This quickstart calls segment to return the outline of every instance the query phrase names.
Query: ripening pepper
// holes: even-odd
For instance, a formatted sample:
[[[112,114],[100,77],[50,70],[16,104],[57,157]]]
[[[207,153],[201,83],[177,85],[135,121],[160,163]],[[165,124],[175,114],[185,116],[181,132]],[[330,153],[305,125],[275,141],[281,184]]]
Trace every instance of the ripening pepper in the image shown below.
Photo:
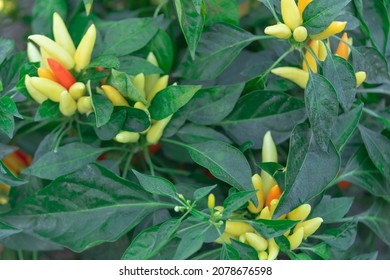
[[[335,54],[336,55],[340,57],[346,59],[344,60],[348,60],[349,54],[349,47],[347,43],[345,42],[348,42],[348,36],[346,32],[345,31],[341,38],[341,40],[339,43],[336,51]]]
[[[324,62],[326,60],[327,54],[327,49],[324,42],[322,41],[318,41],[319,43],[318,54],[317,56],[320,61]]]
[[[270,131],[267,131],[264,136],[263,138],[262,153],[262,162],[278,162],[278,158],[276,146],[274,142]],[[261,176],[263,184],[264,196],[267,197],[270,190],[273,186],[277,184],[273,177],[269,174],[263,170],[261,172]]]
[[[59,63],[55,60],[51,58],[48,58],[47,61],[51,70],[52,70],[57,82],[68,90],[75,82],[76,84],[76,80],[74,77],[71,72],[70,72]]]
[[[51,70],[47,68],[41,67],[39,67],[37,73],[38,71],[38,76],[41,78],[45,78],[51,80],[55,82],[58,82],[55,76]]]
[[[299,10],[301,17],[303,14],[303,12],[307,5],[311,2],[313,1],[311,0],[298,0],[298,10]]]
[[[310,47],[311,51],[313,51],[311,52],[308,50],[306,51],[305,56],[306,59],[304,59],[302,65],[302,69],[307,72],[308,72],[308,65],[313,73],[317,73],[317,65],[316,58],[312,55],[312,52],[313,52],[317,58],[318,57],[319,47],[319,41],[317,40],[312,40],[309,47]]]
[[[119,91],[113,87],[109,85],[104,85],[100,87],[103,89],[103,90],[107,98],[111,101],[114,106],[129,106],[129,104],[127,101]]]
[[[287,79],[293,82],[303,89],[305,89],[309,79],[309,73],[301,69],[294,67],[279,67],[271,70],[272,73],[276,75]]]
[[[347,23],[348,22],[333,21],[325,30],[317,34],[311,34],[310,37],[311,39],[316,40],[323,40],[332,36],[343,31]]]
[[[152,125],[146,134],[146,139],[148,144],[155,144],[159,141],[163,134],[165,127],[167,126],[173,115],[171,115],[167,117],[152,124]]]

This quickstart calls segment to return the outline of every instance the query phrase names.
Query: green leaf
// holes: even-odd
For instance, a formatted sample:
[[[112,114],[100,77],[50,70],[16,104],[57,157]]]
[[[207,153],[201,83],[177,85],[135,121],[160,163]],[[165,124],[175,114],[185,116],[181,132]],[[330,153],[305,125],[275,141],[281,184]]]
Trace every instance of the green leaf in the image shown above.
[[[0,220],[5,222],[14,227],[19,228],[32,235],[64,246],[76,252],[80,252],[88,248],[106,242],[114,241],[140,223],[146,216],[160,208],[171,207],[170,204],[158,202],[151,195],[147,193],[137,185],[121,178],[101,166],[92,164],[72,174],[57,179],[43,189],[27,198],[23,203],[4,215],[0,216]]]
[[[178,142],[174,142],[174,144],[178,144],[187,149],[192,159],[198,164],[206,168],[217,178],[225,182],[239,190],[254,190],[251,181],[252,172],[248,162],[243,154],[236,148],[228,144],[218,141],[208,141],[200,143],[187,145]],[[167,143],[172,142],[172,140],[166,140]]]
[[[338,116],[336,121],[332,129],[332,133],[331,138],[337,150],[341,151],[347,143],[351,136],[352,136],[356,129],[362,114],[363,110],[363,104],[359,99],[358,105],[353,109]]]
[[[2,82],[3,88],[4,86],[3,91],[8,93],[9,94],[16,91],[16,90],[15,86],[19,80],[19,75],[21,70],[24,66],[27,61],[26,62],[27,59],[26,52],[18,52],[20,53],[16,53],[9,58],[4,61],[0,68],[0,78]]]
[[[330,250],[329,246],[325,243],[320,243],[313,246],[307,247],[302,247],[301,245],[300,249],[305,251],[309,251],[317,255],[323,259],[324,260],[328,260],[330,256]]]
[[[256,164],[259,167],[274,178],[278,184],[278,185],[282,190],[285,189],[285,179],[286,171],[285,167],[275,162],[260,162]]]
[[[241,261],[242,260],[258,260],[258,252],[252,247],[244,243],[242,243],[233,239],[231,239],[231,246],[236,249],[239,255]]]
[[[13,136],[15,125],[15,123],[13,115],[5,111],[0,107],[0,131],[2,131],[10,138],[14,137]]]
[[[96,148],[86,144],[75,142],[77,143],[71,143],[60,147],[55,150],[45,154],[22,172],[25,174],[32,175],[40,178],[52,180],[58,177],[75,171],[85,166],[96,159],[100,155],[108,149]]]
[[[185,108],[189,111],[188,118],[191,122],[202,125],[208,125],[215,124],[223,120],[227,116],[231,113],[239,98],[244,86],[243,82],[239,84],[222,86],[217,86],[209,88],[201,89],[197,92]]]
[[[281,92],[265,91],[255,91],[247,94],[240,98],[231,114],[224,120],[220,124],[227,133],[230,138],[240,145],[248,141],[252,141],[254,149],[260,149],[262,145],[263,136],[267,131],[271,131],[275,143],[280,143],[288,139],[292,130],[296,124],[306,120],[304,104],[301,100]]]
[[[50,1],[40,0],[35,0],[32,13],[32,21],[31,25],[33,34],[41,34],[49,36],[52,34],[53,14],[55,12],[59,13],[61,17],[65,20],[67,15],[68,5],[65,0],[54,0]]]
[[[103,42],[103,55],[108,55],[123,56],[134,52],[142,48],[151,40],[158,30],[158,29],[153,19],[149,18],[130,18],[124,20],[112,22],[106,28],[102,30]]]
[[[90,13],[94,0],[83,0],[84,5],[85,7],[86,15],[88,16]]]
[[[106,124],[111,118],[111,116],[113,112],[114,107],[110,100],[109,100],[104,96],[97,93],[92,93],[89,81],[87,85],[87,90],[92,100],[92,105],[95,113],[96,123],[96,127],[100,127]]]
[[[160,91],[156,95],[153,99],[149,108],[148,108],[151,115],[153,119],[157,120],[161,120],[165,118],[174,113],[186,104],[189,103],[188,102],[201,87],[200,86],[182,85],[172,85]]]
[[[319,146],[324,150],[326,150],[328,146],[332,128],[338,115],[338,104],[337,95],[332,85],[325,77],[318,74],[310,73],[310,77],[305,92],[305,98],[306,110],[313,132],[314,137]]]
[[[379,238],[389,246],[390,246],[390,238],[389,234],[390,228],[390,222],[389,218],[390,208],[390,203],[385,201],[381,199],[376,199],[372,205],[369,210],[359,216],[359,222],[361,222],[368,226],[371,230],[375,232]]]
[[[122,130],[134,132],[141,132],[146,130],[150,127],[151,123],[150,115],[142,109],[138,109],[133,107],[119,107],[119,106],[115,109],[119,109],[121,111],[125,111],[126,113],[126,117],[124,123],[122,127]]]
[[[348,212],[352,205],[354,198],[352,197],[346,197],[332,198],[331,196],[327,195],[322,198],[320,203],[315,206],[313,210],[312,210],[308,219],[317,217],[321,217],[323,219],[323,223],[334,223],[340,221]]]
[[[369,192],[375,196],[382,197],[390,201],[390,186],[389,181],[384,178],[371,160],[365,147],[362,145],[351,157],[346,166],[344,171],[337,181],[341,181],[344,180],[349,181],[361,187]]]
[[[288,219],[278,220],[273,220],[257,219],[255,220],[249,220],[245,222],[247,222],[261,235],[268,239],[269,238],[277,237],[282,235],[287,231],[293,227],[298,223],[297,221],[287,220]]]
[[[390,140],[386,137],[359,124],[359,129],[365,146],[372,161],[383,176],[390,180]]]
[[[141,95],[133,84],[130,78],[126,73],[118,71],[112,69],[110,78],[108,82],[110,84],[114,87],[127,99],[135,102],[140,101],[141,101],[145,104],[147,103],[146,99],[142,96]]]
[[[148,192],[162,196],[166,196],[174,198],[178,197],[177,196],[177,192],[175,187],[171,182],[164,178],[160,177],[145,175],[136,171],[137,170],[133,170],[133,172],[136,176],[139,181],[140,185]]]
[[[362,46],[363,47],[355,47],[351,48],[352,57],[353,59],[353,63],[355,71],[365,71],[367,76],[365,82],[371,84],[378,84],[387,82],[390,80],[388,72],[388,64],[386,58],[377,50],[375,48]]]
[[[205,0],[206,10],[206,20],[205,25],[210,26],[216,23],[223,23],[235,25],[239,25],[239,11],[238,6],[236,0]]]
[[[173,259],[178,260],[182,260],[186,259],[198,251],[202,246],[205,240],[205,234],[208,229],[211,225],[205,223],[201,223],[194,227],[188,228],[185,231],[185,235],[181,239]]]
[[[21,230],[11,226],[5,223],[1,222],[0,223],[0,240],[1,240],[7,237],[17,233],[21,232]]]
[[[225,243],[223,243],[222,246],[222,250],[220,255],[220,259],[223,260],[240,260],[240,255],[238,251],[232,245]]]
[[[205,20],[205,5],[203,0],[192,1],[184,0],[175,0],[175,5],[177,13],[180,26],[185,38],[189,48],[190,54],[194,60],[195,55],[195,51],[199,41],[204,26]]]
[[[13,146],[9,146],[5,144],[1,143],[0,144],[0,159],[2,159],[8,155],[18,149],[16,148],[18,147]]]
[[[309,4],[305,9],[302,16],[303,18],[303,26],[307,28],[309,34],[316,34],[321,32],[327,28],[331,22],[335,20],[339,14],[344,8],[351,0],[328,0],[326,1],[314,1]]]
[[[286,187],[281,197],[278,205],[273,216],[277,217],[289,212],[300,205],[309,201],[321,193],[327,188],[329,183],[337,176],[340,168],[340,158],[337,151],[332,143],[326,151],[319,147],[314,138],[312,133],[307,124],[300,124],[295,127],[290,139],[290,150],[288,156],[286,170]]]
[[[325,230],[323,234],[314,236],[313,237],[317,238],[323,241],[332,247],[342,250],[346,250],[352,246],[355,241],[356,236],[357,232],[357,222],[349,222],[343,224],[337,228],[333,228]]]
[[[0,100],[0,110],[1,110],[11,115],[19,118],[23,118],[18,111],[17,107],[14,100],[11,97],[7,96],[3,96]]]
[[[148,46],[148,47],[152,53],[153,52],[157,59],[159,66],[164,72],[164,73],[168,74],[172,71],[171,70],[173,63],[174,57],[174,53],[172,41],[169,35],[164,30],[160,29],[150,42]]]
[[[223,24],[216,24],[211,27],[206,29],[203,33],[195,54],[195,59],[193,60],[190,55],[186,57],[180,69],[180,75],[189,80],[210,80],[215,78],[221,74],[232,62],[244,48],[252,42],[259,38],[237,27]]]
[[[0,183],[4,183],[11,186],[17,186],[22,185],[26,183],[26,181],[15,176],[1,160],[0,161]]]
[[[223,134],[209,127],[191,124],[186,124],[188,125],[183,126],[176,134],[182,141],[190,144],[193,143],[197,143],[212,140],[217,140],[228,143],[232,143],[230,142],[232,141]]]
[[[145,59],[139,57],[133,56],[124,56],[119,59],[120,63],[120,65],[119,70],[130,75],[134,75],[134,76],[140,73],[144,73],[144,75],[157,74],[162,74],[163,72],[160,68],[152,64]]]
[[[251,190],[247,191],[242,191],[234,193],[228,196],[225,200],[223,204],[224,208],[223,215],[223,217],[228,218],[230,217],[231,213],[240,208],[245,204],[248,203],[249,200],[255,196],[256,190]]]
[[[112,55],[100,55],[102,56],[95,57],[86,68],[86,69],[91,68],[101,67],[106,68],[117,68],[120,66],[120,62],[118,58],[116,56]]]
[[[351,107],[355,100],[356,92],[356,79],[354,70],[351,64],[346,60],[338,56],[328,55],[324,63],[323,70],[324,76],[330,81],[334,88],[337,95],[339,101],[342,107],[345,111],[349,111]]]
[[[34,118],[35,121],[40,121],[50,119],[57,119],[61,117],[61,113],[59,109],[59,103],[48,99],[45,101],[39,106]]]
[[[100,139],[104,141],[111,140],[120,132],[126,119],[126,112],[125,110],[121,110],[116,112],[115,112],[111,115],[110,119],[107,123],[100,127],[94,127],[94,130],[96,134],[99,138]],[[94,113],[92,113],[87,117],[90,118],[95,118]]]
[[[0,37],[0,66],[7,57],[13,50],[15,46],[15,42],[12,40],[2,37]]]
[[[217,185],[214,185],[212,186],[200,188],[196,190],[195,191],[193,196],[195,201],[197,201],[208,195],[211,191],[217,187]]]
[[[181,220],[177,219],[171,219],[159,225],[149,228],[141,232],[132,242],[123,255],[121,259],[124,260],[145,260],[149,259],[158,253],[172,238],[174,234],[180,225]]]

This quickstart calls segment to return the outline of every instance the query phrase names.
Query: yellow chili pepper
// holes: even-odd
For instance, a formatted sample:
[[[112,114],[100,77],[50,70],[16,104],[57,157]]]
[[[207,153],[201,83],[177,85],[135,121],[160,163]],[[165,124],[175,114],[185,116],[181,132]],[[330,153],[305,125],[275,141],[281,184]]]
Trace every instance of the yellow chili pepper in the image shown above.
[[[155,144],[159,141],[163,134],[163,132],[166,126],[167,126],[173,115],[171,115],[161,120],[157,121],[151,126],[146,135],[146,137],[147,143],[151,144]]]
[[[268,240],[268,260],[275,260],[277,257],[279,253],[280,248],[279,247],[276,243],[274,239],[275,238],[271,238],[269,239]]]
[[[258,255],[259,260],[267,260],[268,258],[268,253],[265,251],[261,251],[263,252],[259,252]]]
[[[150,91],[147,96],[147,101],[150,103],[158,92],[159,92],[167,87],[168,83],[169,76],[168,75],[164,75],[158,79],[153,87]]]
[[[145,91],[145,77],[144,73],[139,73],[141,74],[136,75],[133,80],[133,84],[138,91],[142,97],[146,98]]]
[[[77,109],[77,104],[76,102],[69,93],[68,91],[63,91],[60,96],[59,108],[61,113],[65,116],[69,117],[75,114],[75,113]]]
[[[41,55],[39,51],[33,43],[29,42],[27,44],[27,51],[29,62],[41,62],[42,60],[42,59]]]
[[[271,212],[270,211],[268,206],[266,206],[260,213],[260,215],[255,219],[263,219],[270,220],[272,216]]]
[[[312,0],[298,0],[298,9],[300,13],[301,17],[303,14],[304,10],[306,7]]]
[[[310,35],[311,39],[318,40],[323,40],[344,30],[345,26],[346,26],[347,22],[333,21],[325,30],[317,34]]]
[[[140,136],[139,133],[125,131],[121,131],[115,136],[114,140],[120,143],[134,143],[138,141]]]
[[[92,101],[90,96],[81,96],[77,101],[77,106],[78,112],[82,114],[86,114],[89,115],[89,113],[93,112],[93,110]]]
[[[289,240],[290,245],[290,249],[293,250],[299,247],[299,246],[302,242],[304,235],[304,231],[303,227],[301,227],[291,235],[286,238]]]
[[[96,28],[94,24],[92,24],[88,29],[84,36],[83,37],[76,50],[74,56],[75,66],[75,70],[79,72],[80,71],[86,67],[90,62],[91,57],[93,49],[95,44],[96,38]]]
[[[69,89],[69,93],[72,97],[74,100],[78,100],[80,98],[85,95],[86,91],[86,88],[85,84],[80,82],[75,82]]]
[[[236,239],[234,235],[224,232],[221,236],[214,241],[215,242],[219,244],[225,243],[230,244],[231,244],[231,239]]]
[[[47,100],[48,98],[47,96],[42,93],[33,86],[31,82],[31,77],[28,75],[26,75],[25,78],[25,85],[27,90],[30,95],[36,102],[40,104]]]
[[[326,60],[327,54],[327,49],[324,42],[323,41],[319,41],[318,55],[318,59],[323,62],[324,61]]]
[[[360,87],[361,84],[365,81],[366,77],[366,72],[362,71],[357,72],[355,73],[356,81],[356,87]]]
[[[45,78],[51,80],[55,82],[57,82],[56,78],[51,70],[47,68],[45,68],[39,67],[37,73],[38,71],[38,76],[42,78]]]
[[[304,238],[306,238],[314,233],[321,225],[323,221],[323,219],[319,217],[318,217],[302,222],[300,222],[295,226],[294,231],[295,233],[300,228],[302,227],[304,231]]]
[[[281,12],[284,23],[292,30],[296,28],[301,24],[302,20],[299,10],[295,1],[296,0],[281,0]]]
[[[75,48],[74,43],[63,20],[59,14],[55,12],[53,15],[53,33],[55,41],[62,47],[73,57],[75,53],[76,49]]]
[[[293,38],[294,36],[295,41],[300,42],[302,42],[306,40],[308,36],[308,34],[307,30],[304,26],[300,26],[296,28],[293,33]]]
[[[276,146],[273,140],[272,135],[270,131],[267,131],[264,136],[263,138],[262,153],[262,162],[278,162],[278,158]],[[270,174],[269,174],[263,170],[261,172],[262,183],[263,182],[264,197],[267,197],[270,190],[273,186],[277,184],[277,183]]]
[[[278,185],[275,185],[275,186],[271,188],[267,197],[266,201],[266,205],[271,209],[271,213],[273,212],[271,208],[271,202],[276,199],[278,200],[280,197],[282,193],[282,192]]]
[[[310,51],[307,50],[305,54],[306,61],[305,59],[302,64],[302,69],[307,72],[308,72],[308,65],[310,68],[312,72],[317,73],[317,63],[315,58]],[[319,41],[317,40],[312,40],[310,44],[310,48],[315,55],[317,57],[318,57],[319,45]]]
[[[251,225],[245,222],[241,222],[237,221],[238,222],[230,221],[226,221],[225,232],[233,235],[234,236],[239,236],[248,232],[254,232],[254,230]]]
[[[270,71],[274,74],[287,79],[293,82],[302,88],[305,89],[309,79],[309,73],[301,69],[294,67],[280,67],[278,68],[274,68],[274,69]]]
[[[349,46],[344,42],[348,42],[349,41],[347,33],[345,32],[342,36],[337,48],[335,55],[337,55],[346,60],[348,60],[350,49],[349,51]]]
[[[153,74],[145,76],[145,95],[148,96],[150,92],[159,78],[161,76],[158,74]],[[156,66],[159,67],[157,60],[153,52],[150,52],[147,57],[147,61]]]
[[[106,95],[107,98],[111,101],[114,106],[129,106],[129,104],[127,101],[119,91],[113,87],[109,85],[103,85],[101,87]]]
[[[208,197],[208,208],[210,209],[214,209],[215,205],[215,198],[214,194],[210,193]]]
[[[261,175],[255,174],[252,177],[252,184],[255,190],[259,190],[256,192],[257,202],[258,200],[258,205],[256,208],[255,206],[250,200],[249,202],[248,209],[250,212],[255,214],[260,213],[260,212],[263,208],[264,204],[264,192],[262,184],[262,180],[260,176]]]
[[[246,240],[250,246],[251,246],[257,251],[263,251],[267,249],[268,245],[268,243],[266,239],[260,236],[255,233],[247,232],[246,234],[245,232]]]
[[[30,82],[31,80],[31,85],[41,93],[47,97],[51,100],[55,102],[60,102],[61,93],[67,90],[64,87],[57,83],[51,80],[44,78],[35,77],[31,77]]]
[[[291,220],[299,220],[301,221],[306,219],[310,213],[311,212],[311,208],[310,204],[302,204],[287,214],[287,218]]]
[[[288,39],[291,37],[292,33],[290,29],[287,25],[282,23],[279,23],[271,26],[267,26],[264,31],[265,34],[273,36],[277,38],[284,39]]]

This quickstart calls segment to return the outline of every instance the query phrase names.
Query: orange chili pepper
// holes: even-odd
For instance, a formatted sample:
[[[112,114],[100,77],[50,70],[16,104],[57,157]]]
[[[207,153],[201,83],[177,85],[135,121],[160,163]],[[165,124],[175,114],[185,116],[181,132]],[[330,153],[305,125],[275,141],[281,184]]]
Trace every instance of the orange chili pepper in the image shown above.
[[[339,188],[343,190],[347,189],[352,183],[348,181],[340,181],[338,184]]]
[[[348,60],[349,54],[349,46],[344,42],[348,42],[348,36],[346,32],[342,35],[342,36],[336,51],[335,54],[345,59],[346,60]]]
[[[40,67],[39,69],[38,67],[38,76],[41,78],[45,78],[51,80],[55,82],[58,82],[55,76],[51,70],[49,69]]]
[[[270,190],[266,200],[266,204],[268,207],[269,209],[271,206],[271,201],[275,199],[279,199],[282,193],[282,191],[277,184],[270,189]]]
[[[68,90],[76,81],[74,77],[71,72],[70,72],[64,67],[59,63],[53,59],[49,58],[47,60],[49,65],[55,76],[59,84],[60,84]]]

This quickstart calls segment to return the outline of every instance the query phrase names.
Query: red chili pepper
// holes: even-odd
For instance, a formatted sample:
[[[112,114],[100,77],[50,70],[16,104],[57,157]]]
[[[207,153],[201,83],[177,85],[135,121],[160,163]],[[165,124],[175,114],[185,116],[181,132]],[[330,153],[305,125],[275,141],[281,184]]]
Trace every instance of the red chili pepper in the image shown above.
[[[60,84],[67,89],[69,89],[76,81],[76,80],[72,74],[72,73],[68,71],[68,70],[55,60],[51,58],[48,58],[47,61],[59,84]]]
[[[105,70],[105,68],[103,67],[96,67],[95,70],[101,72]]]
[[[348,181],[340,181],[338,184],[339,188],[343,190],[344,190],[349,187],[352,183]]]
[[[154,145],[149,145],[148,148],[150,154],[154,154],[160,150],[161,149],[161,145],[162,144],[158,143]]]
[[[25,154],[24,152],[20,150],[17,150],[13,153],[16,155],[24,162],[26,166],[28,166],[32,163],[32,159],[30,155]]]

